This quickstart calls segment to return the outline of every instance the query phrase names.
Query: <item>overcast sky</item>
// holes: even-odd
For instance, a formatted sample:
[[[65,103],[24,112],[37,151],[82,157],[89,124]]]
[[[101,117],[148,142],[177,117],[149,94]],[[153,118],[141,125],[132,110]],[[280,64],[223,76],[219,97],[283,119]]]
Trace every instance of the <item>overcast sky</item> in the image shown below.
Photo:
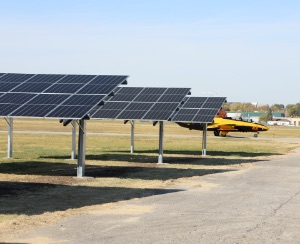
[[[261,104],[294,104],[300,102],[300,1],[283,0],[216,0],[212,1],[190,0],[106,0],[0,0],[1,13],[0,18],[0,73],[6,72],[23,73],[96,74],[129,75],[128,82],[130,86],[183,87],[192,88],[192,96],[225,96],[229,102],[257,102]]]

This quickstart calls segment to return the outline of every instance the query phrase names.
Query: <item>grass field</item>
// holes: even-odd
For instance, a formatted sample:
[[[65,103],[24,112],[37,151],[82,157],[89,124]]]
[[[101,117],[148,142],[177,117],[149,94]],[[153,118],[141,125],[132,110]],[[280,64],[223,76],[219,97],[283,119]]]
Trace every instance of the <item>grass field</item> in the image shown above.
[[[261,163],[271,157],[276,157],[284,155],[290,152],[295,148],[300,146],[297,142],[291,143],[274,140],[274,138],[300,138],[300,127],[271,127],[269,131],[260,133],[259,138],[254,138],[252,133],[229,133],[227,137],[215,137],[209,131],[207,142],[207,157],[201,157],[202,137],[202,132],[189,130],[180,127],[173,123],[166,123],[165,127],[164,148],[164,164],[157,164],[158,156],[158,127],[146,122],[136,122],[135,133],[135,153],[130,155],[130,124],[125,125],[120,121],[87,121],[86,174],[88,178],[82,179],[76,178],[76,160],[70,160],[71,150],[71,125],[64,127],[56,120],[14,119],[14,130],[13,159],[7,159],[7,125],[4,119],[0,122],[0,229],[11,229],[19,226],[34,225],[51,222],[65,216],[79,213],[95,206],[111,204],[115,202],[159,194],[165,194],[181,189],[176,186],[186,184],[186,180],[192,177],[199,177],[209,174],[216,174],[250,167],[255,162]]]

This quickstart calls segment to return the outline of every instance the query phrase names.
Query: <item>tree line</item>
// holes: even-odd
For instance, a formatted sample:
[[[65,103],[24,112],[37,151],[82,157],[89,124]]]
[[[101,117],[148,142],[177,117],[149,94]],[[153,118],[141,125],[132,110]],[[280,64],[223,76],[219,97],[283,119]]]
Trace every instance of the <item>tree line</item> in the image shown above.
[[[300,117],[300,103],[292,104],[287,104],[289,105],[285,106],[282,104],[275,104],[270,106],[266,104],[267,105],[261,105],[257,106],[251,103],[241,103],[237,102],[235,103],[225,103],[222,108],[226,111],[229,112],[265,112],[268,114],[272,114],[272,112],[277,112],[284,113],[286,118],[287,117]]]

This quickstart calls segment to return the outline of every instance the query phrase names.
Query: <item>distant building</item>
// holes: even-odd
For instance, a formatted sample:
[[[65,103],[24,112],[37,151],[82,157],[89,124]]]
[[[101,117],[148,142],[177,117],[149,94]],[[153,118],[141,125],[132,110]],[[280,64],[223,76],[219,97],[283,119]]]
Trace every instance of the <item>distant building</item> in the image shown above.
[[[258,123],[261,116],[266,114],[268,112],[229,112],[228,111],[227,116],[232,118],[234,119],[238,119],[242,118],[244,120],[252,121]],[[272,117],[280,118],[284,118],[286,114],[278,112],[273,112],[272,115]]]
[[[290,118],[291,120],[291,124],[295,126],[300,126],[300,118]]]

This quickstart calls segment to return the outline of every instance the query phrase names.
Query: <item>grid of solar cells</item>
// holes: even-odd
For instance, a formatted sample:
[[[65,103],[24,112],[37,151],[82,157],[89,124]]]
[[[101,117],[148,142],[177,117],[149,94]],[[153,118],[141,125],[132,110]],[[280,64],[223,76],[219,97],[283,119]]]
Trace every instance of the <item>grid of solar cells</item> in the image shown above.
[[[169,120],[171,116],[190,91],[190,88],[159,88],[127,87],[123,87],[118,89],[115,95],[104,104],[105,105],[91,111],[91,118],[111,119],[130,120],[147,120],[164,121]]]
[[[25,117],[69,118],[80,119],[86,115],[95,106],[96,106],[120,84],[127,84],[126,80],[127,76],[89,75],[82,75],[30,74],[0,73],[0,116]]]
[[[1,76],[0,81],[9,82],[23,82],[29,79],[35,75],[33,74],[18,74],[12,73],[8,73],[5,75]]]
[[[187,97],[183,105],[174,115],[170,121],[183,122],[205,123],[209,123],[213,121],[214,117],[215,117],[222,106],[226,99],[225,97]]]

